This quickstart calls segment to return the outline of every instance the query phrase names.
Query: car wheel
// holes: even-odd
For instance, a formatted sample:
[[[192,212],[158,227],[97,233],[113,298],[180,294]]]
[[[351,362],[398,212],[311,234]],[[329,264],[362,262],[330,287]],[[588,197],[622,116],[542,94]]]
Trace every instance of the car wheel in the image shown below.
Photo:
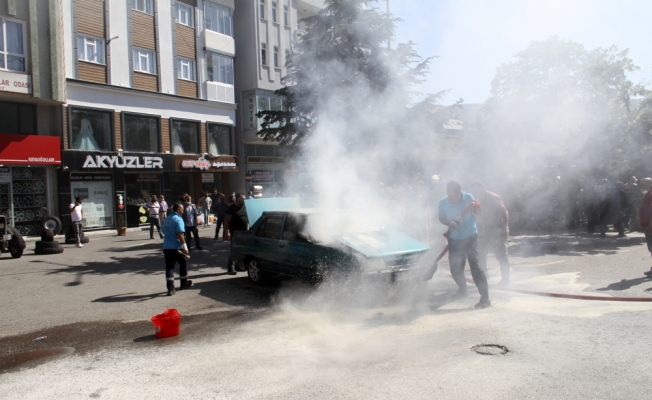
[[[43,229],[48,229],[52,231],[54,235],[56,235],[60,233],[62,226],[61,220],[58,218],[54,216],[47,216],[47,217],[43,219],[42,223]]]
[[[51,254],[59,254],[64,252],[64,248],[60,246],[59,247],[47,248],[37,248],[34,250],[36,254],[42,255]]]
[[[7,227],[9,232],[12,236],[12,240],[16,239],[20,247],[23,249],[27,246],[22,236],[18,230],[14,227],[13,226],[9,226]]]
[[[264,280],[264,272],[261,270],[259,262],[255,258],[251,258],[247,263],[247,274],[250,281],[255,284],[261,284]]]
[[[9,251],[11,255],[12,258],[19,258],[22,256],[23,252],[23,248],[16,237],[13,237],[10,241],[8,245]]]
[[[326,263],[321,269],[321,282],[337,283],[341,282],[345,280],[346,276],[345,272],[337,265],[333,263]]]

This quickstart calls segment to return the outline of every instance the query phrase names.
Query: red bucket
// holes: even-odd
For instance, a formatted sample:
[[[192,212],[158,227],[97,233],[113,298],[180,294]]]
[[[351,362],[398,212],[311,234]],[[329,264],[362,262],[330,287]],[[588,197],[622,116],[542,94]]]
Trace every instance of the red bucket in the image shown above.
[[[155,334],[156,338],[164,338],[176,336],[179,334],[179,330],[181,319],[181,314],[175,309],[168,309],[164,312],[156,315],[150,318],[155,328]]]

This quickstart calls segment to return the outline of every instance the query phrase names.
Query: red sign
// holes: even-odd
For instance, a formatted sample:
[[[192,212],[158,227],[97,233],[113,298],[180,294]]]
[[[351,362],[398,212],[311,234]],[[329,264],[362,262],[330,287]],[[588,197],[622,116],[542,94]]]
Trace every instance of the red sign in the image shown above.
[[[251,182],[253,178],[251,174],[250,173],[246,173],[245,176],[245,181],[246,183],[250,183]]]
[[[60,138],[53,136],[6,134],[0,133],[0,164],[19,165],[61,165],[61,151]]]

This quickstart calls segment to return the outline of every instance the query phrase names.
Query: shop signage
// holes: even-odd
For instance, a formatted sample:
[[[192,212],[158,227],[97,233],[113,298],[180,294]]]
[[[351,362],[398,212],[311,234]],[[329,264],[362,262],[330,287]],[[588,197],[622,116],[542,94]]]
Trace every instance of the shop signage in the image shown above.
[[[285,159],[281,157],[268,157],[252,156],[248,156],[247,158],[247,162],[250,163],[284,163]]]
[[[75,173],[71,173],[70,180],[73,181],[111,181],[112,179],[112,175],[110,174],[89,174]]]
[[[0,164],[23,165],[57,165],[61,164],[60,138],[56,136],[52,136],[13,134],[3,134],[0,134]]]
[[[191,169],[196,168],[202,170],[207,170],[211,168],[211,163],[210,161],[205,159],[206,158],[200,158],[196,160],[183,160],[181,164],[181,168],[186,169]]]
[[[125,183],[156,183],[160,182],[160,174],[125,174]]]
[[[201,173],[202,183],[214,183],[214,177],[213,173]]]
[[[31,75],[12,73],[4,71],[0,71],[0,91],[14,92],[16,93],[31,94],[32,90]]]
[[[244,178],[246,183],[248,183],[252,182],[253,177],[252,176],[250,173],[246,173]]]
[[[99,169],[120,168],[145,169],[163,169],[163,160],[161,157],[139,156],[119,156],[115,155],[111,156],[105,155],[87,155],[82,168],[95,168]]]
[[[268,170],[255,170],[250,172],[252,172],[252,179],[254,183],[266,183],[273,182],[274,180],[274,171]]]
[[[11,172],[9,167],[0,167],[0,182],[10,182],[12,179]]]
[[[179,171],[197,169],[201,171],[209,171],[229,169],[232,170],[237,168],[236,158],[232,156],[221,156],[212,159],[208,159],[204,157],[196,158],[187,158],[187,156],[177,156],[177,164],[179,167]]]
[[[245,122],[247,126],[247,130],[251,130],[256,129],[256,106],[255,102],[256,96],[249,96],[244,99],[245,106],[243,110]]]

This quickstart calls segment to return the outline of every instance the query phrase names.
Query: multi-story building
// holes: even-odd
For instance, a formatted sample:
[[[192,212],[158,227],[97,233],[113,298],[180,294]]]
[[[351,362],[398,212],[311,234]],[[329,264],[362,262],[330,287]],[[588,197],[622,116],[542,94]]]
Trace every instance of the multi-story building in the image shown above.
[[[61,161],[60,143],[61,127],[61,107],[65,99],[59,2],[44,0],[0,0],[0,214],[6,215],[11,223],[24,235],[40,234],[42,218],[57,211],[56,182],[56,169]]]
[[[152,195],[164,195],[169,203],[176,201],[182,193],[188,193],[196,199],[203,190],[230,191],[239,166],[234,138],[236,118],[233,63],[235,52],[233,14],[235,0],[62,0],[62,11],[67,101],[63,108],[62,165],[58,183],[62,216],[68,214],[67,205],[77,194],[85,198],[86,224],[88,228],[122,225],[123,218],[130,227],[146,221],[142,205]]]
[[[261,110],[281,110],[284,106],[284,99],[275,95],[274,91],[283,86],[282,79],[285,75],[285,57],[303,26],[302,19],[315,14],[323,7],[324,0],[238,0],[234,23],[237,55],[235,62],[236,72],[235,80],[236,98],[241,102],[238,114],[238,140],[242,145],[237,146],[241,163],[236,189],[241,190],[249,189],[249,185],[259,185],[268,190],[284,187],[286,165],[282,150],[279,146],[272,143],[265,143],[255,134],[261,128],[261,122],[255,115]],[[245,184],[245,173],[250,174],[251,183]]]

